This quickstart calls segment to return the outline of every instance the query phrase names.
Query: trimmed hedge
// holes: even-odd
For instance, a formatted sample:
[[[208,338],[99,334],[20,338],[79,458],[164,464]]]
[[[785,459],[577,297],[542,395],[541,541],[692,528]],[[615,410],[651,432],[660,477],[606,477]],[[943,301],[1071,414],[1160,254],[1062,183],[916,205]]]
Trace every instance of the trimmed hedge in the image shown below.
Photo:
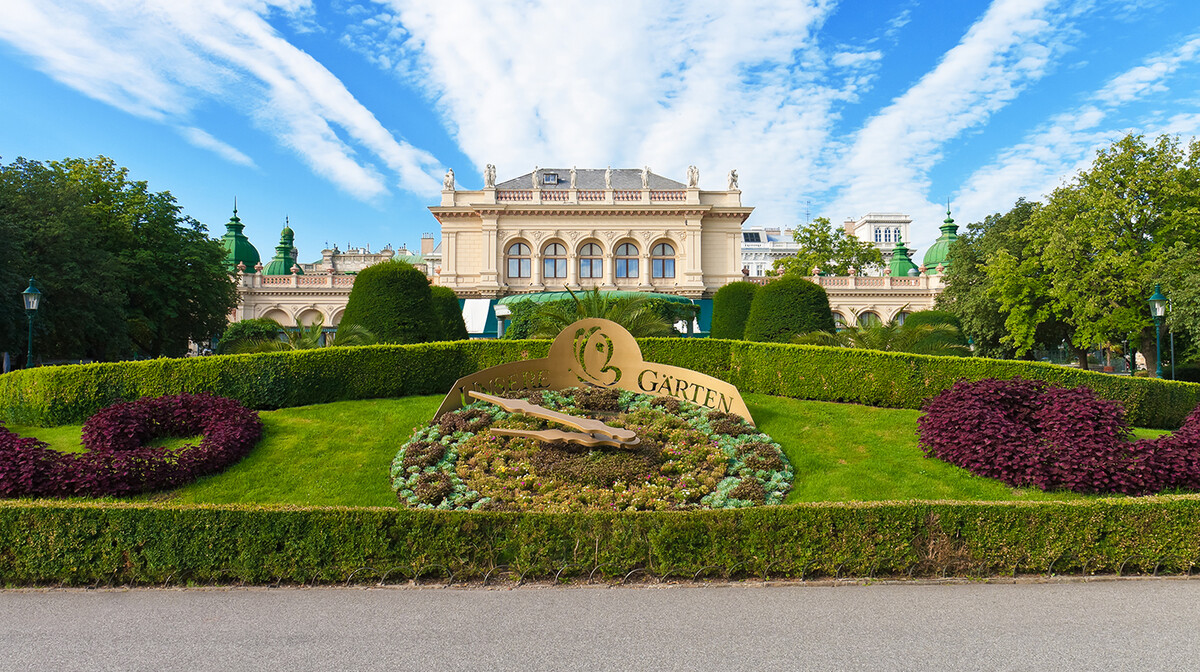
[[[744,337],[746,341],[788,343],[796,335],[817,331],[834,332],[835,325],[827,295],[824,289],[817,284],[799,277],[786,275],[756,290],[747,320]]]
[[[424,273],[406,262],[394,260],[367,267],[358,273],[348,299],[341,324],[357,324],[370,331],[381,343],[420,343],[446,339],[441,320],[433,299],[430,284]]]
[[[301,351],[49,367],[21,370],[0,376],[0,422],[48,426],[77,423],[115,401],[170,394],[207,392],[236,399],[249,407],[262,410],[345,400],[445,393],[458,377],[503,362],[547,356],[550,340],[477,340],[448,343],[321,348]],[[704,339],[639,338],[645,360],[689,368],[734,383],[741,391],[812,400],[848,402],[874,406],[920,409],[923,402],[961,380],[1027,378],[1063,387],[1088,386],[1100,397],[1123,402],[1130,425],[1175,429],[1200,402],[1200,385],[1089,372],[1037,362],[918,355],[815,346]]]
[[[1135,499],[987,504],[934,502],[813,504],[722,511],[562,514],[411,511],[379,508],[317,508],[0,501],[0,579],[7,584],[113,584],[326,582],[395,583],[422,577],[444,580],[478,579],[503,566],[526,579],[599,575],[618,578],[638,569],[658,577],[727,576],[789,577],[872,576],[984,576],[1002,574],[1191,572],[1200,561],[1200,499],[1194,495]]]
[[[442,327],[442,333],[445,339],[450,341],[465,340],[469,338],[459,301],[453,290],[448,287],[438,286],[431,286],[431,292],[432,302],[438,314]]]
[[[749,282],[733,282],[722,287],[712,296],[713,308],[712,325],[710,334],[712,338],[730,339],[739,340],[743,338],[751,306],[759,285]]]

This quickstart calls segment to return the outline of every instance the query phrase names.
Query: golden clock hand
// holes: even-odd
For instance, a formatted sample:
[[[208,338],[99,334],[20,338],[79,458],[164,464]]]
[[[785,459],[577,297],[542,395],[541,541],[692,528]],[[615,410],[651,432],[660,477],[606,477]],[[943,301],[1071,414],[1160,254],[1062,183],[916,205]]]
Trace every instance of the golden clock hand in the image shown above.
[[[603,446],[620,447],[631,447],[640,444],[640,438],[636,437],[631,441],[624,441],[610,437],[584,433],[568,432],[556,429],[538,430],[528,430],[501,428],[490,428],[491,433],[499,435],[527,438],[532,438],[547,442],[558,442],[573,443],[589,447]]]
[[[612,427],[598,420],[573,416],[553,411],[524,400],[503,398],[472,390],[468,392],[469,396],[492,403],[507,411],[521,413],[566,425],[587,432],[604,434],[620,441],[622,445],[631,445],[638,439],[635,431]]]

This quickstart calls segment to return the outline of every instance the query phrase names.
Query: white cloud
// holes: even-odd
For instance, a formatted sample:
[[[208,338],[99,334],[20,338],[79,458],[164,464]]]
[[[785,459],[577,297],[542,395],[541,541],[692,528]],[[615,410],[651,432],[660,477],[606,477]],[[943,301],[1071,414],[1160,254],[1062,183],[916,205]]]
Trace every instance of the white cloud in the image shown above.
[[[852,99],[867,83],[860,72],[832,76],[814,35],[833,8],[829,0],[730,3],[719,0],[704,0],[688,4],[538,0],[516,4],[480,0],[438,4],[416,0],[381,0],[371,20],[351,26],[343,40],[428,95],[463,151],[478,166],[496,163],[502,179],[542,166],[651,166],[654,171],[682,181],[688,164],[699,165],[704,188],[723,188],[727,170],[738,167],[747,202],[761,205],[756,220],[795,222],[797,205],[827,178],[821,155],[837,116],[836,103]],[[470,187],[481,182],[476,176],[460,175],[460,182]]]
[[[834,54],[831,59],[832,64],[839,67],[862,67],[866,65],[870,65],[882,59],[883,55],[881,51],[875,50],[870,51],[845,51]]]
[[[1032,200],[1041,198],[1090,165],[1097,151],[1130,132],[1161,133],[1189,135],[1197,133],[1199,114],[1178,114],[1160,122],[1149,119],[1134,125],[1121,123],[1105,126],[1105,121],[1123,106],[1168,90],[1167,82],[1184,64],[1197,61],[1200,54],[1200,37],[1196,37],[1167,52],[1150,56],[1141,63],[1111,78],[1082,105],[1054,116],[1019,143],[1004,150],[990,163],[968,177],[956,199],[975,220],[992,213],[1006,211],[1020,195]]]
[[[109,0],[86,3],[63,0],[7,0],[0,37],[33,57],[37,66],[49,75],[91,97],[138,116],[177,126],[188,141],[242,165],[253,164],[249,157],[196,126],[192,107],[202,100],[228,103],[235,109],[251,108],[251,119],[300,156],[315,171],[357,197],[368,199],[387,192],[386,180],[375,167],[358,156],[358,150],[368,152],[396,174],[402,187],[423,195],[437,194],[441,169],[432,155],[392,136],[323,65],[279,36],[265,18],[280,10],[300,25],[310,25],[312,10],[309,0],[210,0],[206,2]]]
[[[856,135],[837,171],[837,180],[844,184],[829,210],[839,217],[860,215],[869,210],[906,212],[914,216],[914,243],[923,248],[936,234],[944,205],[930,199],[930,171],[943,157],[943,147],[969,129],[981,127],[999,110],[1010,103],[1027,86],[1045,75],[1065,49],[1071,20],[1079,10],[1074,4],[1057,0],[996,0],[955,46],[945,54],[936,67],[866,123]]]
[[[206,131],[195,127],[182,127],[178,129],[183,137],[189,142],[194,145],[214,152],[231,162],[250,167],[255,167],[255,163],[250,157],[228,144],[216,138]]]

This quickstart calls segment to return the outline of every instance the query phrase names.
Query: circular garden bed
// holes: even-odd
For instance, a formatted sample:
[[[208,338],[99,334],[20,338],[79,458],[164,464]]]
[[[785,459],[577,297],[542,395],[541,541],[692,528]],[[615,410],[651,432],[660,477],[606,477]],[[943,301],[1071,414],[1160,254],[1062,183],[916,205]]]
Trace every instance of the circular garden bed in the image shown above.
[[[201,476],[220,471],[244,457],[262,437],[262,425],[258,413],[231,399],[209,395],[180,394],[118,403],[98,411],[83,424],[82,440],[86,453],[65,453],[52,450],[43,441],[19,436],[0,425],[0,497],[124,496],[182,486]],[[145,444],[163,437],[190,437],[203,435],[198,445],[173,450]]]
[[[740,418],[667,397],[657,397],[613,389],[577,388],[560,391],[542,391],[523,396],[534,404],[566,414],[599,419],[611,426],[635,431],[641,443],[630,448],[589,448],[575,444],[492,434],[490,428],[538,430],[555,427],[553,423],[526,415],[509,413],[482,400],[440,417],[437,421],[416,431],[402,447],[392,464],[393,486],[402,505],[419,508],[527,511],[654,510],[728,508],[781,503],[792,485],[793,471],[779,445]]]

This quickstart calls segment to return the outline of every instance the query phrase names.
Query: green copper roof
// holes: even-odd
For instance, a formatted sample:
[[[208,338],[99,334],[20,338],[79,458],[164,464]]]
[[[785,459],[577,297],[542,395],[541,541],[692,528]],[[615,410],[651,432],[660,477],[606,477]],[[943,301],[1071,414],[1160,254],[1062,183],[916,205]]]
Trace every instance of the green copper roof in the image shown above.
[[[937,267],[940,263],[947,270],[951,265],[949,254],[950,244],[957,239],[957,226],[954,222],[948,206],[946,219],[940,228],[941,234],[937,240],[925,254],[923,263],[926,268],[925,275],[933,275],[937,273]]]
[[[546,292],[510,295],[497,300],[498,305],[509,305],[521,301],[548,302],[572,298],[571,294],[565,291]],[[672,302],[692,304],[692,300],[678,295],[649,292],[629,291],[600,291],[601,295],[606,298],[624,298],[632,296],[643,296],[653,299],[661,299]],[[584,291],[574,293],[577,297],[582,297]]]
[[[281,233],[280,243],[276,247],[275,255],[263,271],[263,275],[292,275],[292,267],[297,265],[297,259],[293,256],[294,240],[294,233],[290,227],[286,226]],[[298,269],[297,274],[303,274],[303,269]]]
[[[892,257],[888,267],[892,277],[907,277],[910,270],[915,271],[919,269],[912,261],[909,255],[909,250],[898,237],[892,253]]]
[[[220,240],[226,252],[225,262],[228,272],[236,272],[239,261],[244,264],[247,273],[253,273],[255,264],[260,263],[260,256],[257,250],[249,241],[243,233],[244,226],[237,215],[236,202],[235,203],[233,215],[226,225],[227,230]]]

